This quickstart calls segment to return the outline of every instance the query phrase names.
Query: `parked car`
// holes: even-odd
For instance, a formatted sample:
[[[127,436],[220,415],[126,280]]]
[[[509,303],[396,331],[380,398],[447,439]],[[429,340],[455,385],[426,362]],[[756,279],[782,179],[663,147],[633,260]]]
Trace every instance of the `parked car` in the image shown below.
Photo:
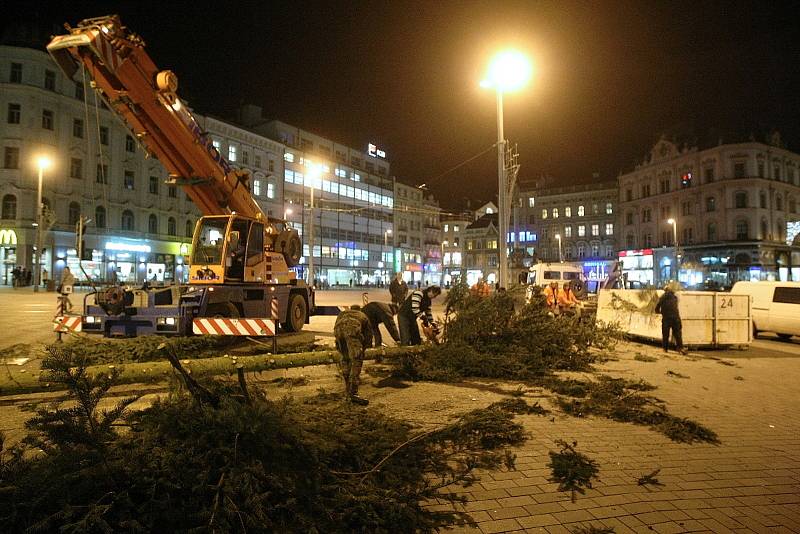
[[[755,282],[736,282],[730,293],[737,294],[746,294],[751,296],[751,312],[754,338],[761,331],[775,332],[782,339],[788,339],[795,335],[800,335],[800,282],[780,282],[759,281]]]

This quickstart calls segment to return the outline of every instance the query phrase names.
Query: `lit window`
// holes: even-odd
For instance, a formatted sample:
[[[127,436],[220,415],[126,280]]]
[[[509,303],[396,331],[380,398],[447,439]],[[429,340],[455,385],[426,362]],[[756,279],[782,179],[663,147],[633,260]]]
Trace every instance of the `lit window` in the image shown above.
[[[353,173],[353,180],[357,182],[360,182],[361,180],[361,175],[357,173]]]
[[[229,150],[228,157],[229,161],[234,162],[238,161],[237,160],[237,147],[235,146],[229,146]]]
[[[564,229],[564,231],[565,237],[569,238],[572,237],[572,227],[570,226],[566,226]]]
[[[528,200],[528,204],[530,208],[535,207],[535,198],[533,197],[529,197]]]
[[[598,236],[599,234],[599,224],[592,224],[591,227],[592,236]]]
[[[571,217],[571,207],[565,207],[565,217]]]
[[[605,230],[606,235],[613,235],[613,223],[606,223]]]
[[[261,181],[259,180],[254,180],[253,183],[253,195],[258,196],[262,195],[261,194]]]
[[[586,229],[585,225],[578,225],[578,236],[581,237],[585,236],[586,234]]]
[[[579,205],[581,206],[578,206],[578,216],[581,217],[585,216],[585,208],[583,205]]]
[[[219,152],[221,147],[221,142],[216,140],[213,140],[212,143],[213,147]]]
[[[548,217],[548,210],[546,209],[542,209],[542,219],[547,219]]]
[[[553,208],[552,210],[552,214],[553,218],[558,218],[559,216],[559,212],[558,208]]]
[[[606,214],[613,214],[613,207],[612,203],[606,203]]]
[[[454,225],[453,228],[453,232],[459,232],[459,227],[460,229],[459,225]]]
[[[271,199],[275,198],[276,191],[275,193],[276,186],[274,183],[270,182],[267,185],[267,197]]]
[[[444,226],[444,232],[448,232],[449,230],[449,226],[450,225],[446,224]]]
[[[284,155],[284,160],[287,162],[294,162],[294,154],[289,152],[286,152]]]

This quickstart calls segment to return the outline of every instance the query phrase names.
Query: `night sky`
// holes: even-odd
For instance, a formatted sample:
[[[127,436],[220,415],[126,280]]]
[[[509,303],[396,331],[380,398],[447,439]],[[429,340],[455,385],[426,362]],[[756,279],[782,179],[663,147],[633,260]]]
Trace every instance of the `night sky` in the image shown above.
[[[521,179],[529,180],[546,173],[562,184],[591,181],[593,171],[610,180],[639,162],[662,133],[701,144],[763,138],[777,128],[788,148],[800,152],[800,12],[796,4],[773,2],[634,1],[576,2],[449,1],[333,2],[77,2],[24,2],[4,15],[4,25],[34,20],[44,24],[69,22],[112,13],[120,14],[124,24],[143,37],[157,65],[174,70],[180,79],[180,93],[197,111],[231,119],[242,101],[263,106],[264,114],[360,149],[372,141],[385,150],[399,181],[415,184],[426,182],[445,208],[454,208],[470,197],[474,205],[497,194],[496,160],[492,150],[450,174],[440,175],[491,146],[496,137],[495,93],[478,87],[492,53],[514,45],[533,57],[536,72],[529,88],[505,98],[506,137],[519,144]]]

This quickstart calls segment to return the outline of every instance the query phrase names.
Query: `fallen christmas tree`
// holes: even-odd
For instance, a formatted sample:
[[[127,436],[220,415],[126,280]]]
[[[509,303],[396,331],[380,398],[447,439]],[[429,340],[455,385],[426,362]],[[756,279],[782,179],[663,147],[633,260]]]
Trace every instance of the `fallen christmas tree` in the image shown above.
[[[501,404],[464,414],[449,424],[423,432],[372,409],[366,410],[342,402],[339,395],[320,394],[310,399],[270,401],[258,390],[240,382],[197,382],[173,359],[191,394],[174,394],[143,410],[126,413],[135,398],[125,399],[108,411],[97,408],[116,379],[116,369],[101,375],[88,374],[71,351],[51,346],[44,364],[49,379],[66,385],[72,403],[42,409],[26,424],[29,434],[23,443],[4,451],[0,439],[0,532],[37,531],[108,531],[146,532],[157,531],[398,532],[431,532],[441,527],[470,520],[458,507],[442,511],[423,506],[434,499],[455,504],[462,499],[444,487],[474,482],[476,469],[513,468],[514,458],[503,447],[522,443],[525,437],[510,408]]]

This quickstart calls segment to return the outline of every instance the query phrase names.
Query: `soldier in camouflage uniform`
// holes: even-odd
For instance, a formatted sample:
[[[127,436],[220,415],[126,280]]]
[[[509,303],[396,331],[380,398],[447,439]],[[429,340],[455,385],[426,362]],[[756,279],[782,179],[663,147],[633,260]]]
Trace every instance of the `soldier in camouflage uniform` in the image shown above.
[[[337,349],[342,356],[341,364],[346,394],[352,402],[362,405],[368,404],[368,400],[358,396],[359,378],[366,349],[372,345],[372,328],[368,317],[361,311],[350,309],[341,312],[335,321],[334,332]]]

